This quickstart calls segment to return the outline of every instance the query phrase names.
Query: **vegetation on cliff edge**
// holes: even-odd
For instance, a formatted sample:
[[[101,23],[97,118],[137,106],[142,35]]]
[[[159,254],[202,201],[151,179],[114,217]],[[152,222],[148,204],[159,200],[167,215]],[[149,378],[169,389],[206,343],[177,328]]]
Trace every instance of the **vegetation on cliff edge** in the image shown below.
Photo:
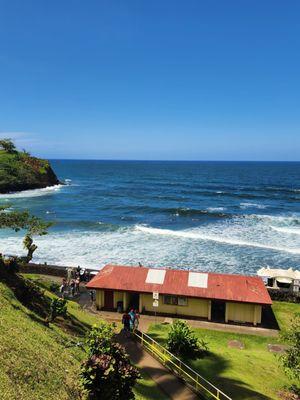
[[[9,139],[0,139],[0,193],[6,193],[12,191],[18,191],[30,189],[42,188],[60,183],[57,177],[51,167],[49,161],[34,157],[25,151],[18,151],[13,142]]]

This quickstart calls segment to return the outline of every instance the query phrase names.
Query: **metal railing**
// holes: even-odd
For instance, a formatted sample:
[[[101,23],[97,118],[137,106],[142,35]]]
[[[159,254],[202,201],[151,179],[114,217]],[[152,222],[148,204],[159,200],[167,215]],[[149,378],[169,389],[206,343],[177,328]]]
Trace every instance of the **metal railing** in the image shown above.
[[[145,348],[149,352],[163,364],[167,368],[184,380],[186,384],[190,385],[194,390],[208,400],[214,399],[219,400],[233,400],[231,398],[207,380],[174,355],[148,335],[139,331],[133,332],[135,336]]]

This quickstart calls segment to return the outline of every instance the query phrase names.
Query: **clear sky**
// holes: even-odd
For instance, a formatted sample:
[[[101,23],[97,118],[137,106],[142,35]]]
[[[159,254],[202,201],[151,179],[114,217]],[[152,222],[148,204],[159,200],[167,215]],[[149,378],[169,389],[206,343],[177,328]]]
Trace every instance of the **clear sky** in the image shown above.
[[[249,1],[155,0],[86,0],[0,0],[0,136],[14,137],[19,145],[40,156],[52,158],[139,159],[230,160],[300,160],[300,0],[253,0]]]

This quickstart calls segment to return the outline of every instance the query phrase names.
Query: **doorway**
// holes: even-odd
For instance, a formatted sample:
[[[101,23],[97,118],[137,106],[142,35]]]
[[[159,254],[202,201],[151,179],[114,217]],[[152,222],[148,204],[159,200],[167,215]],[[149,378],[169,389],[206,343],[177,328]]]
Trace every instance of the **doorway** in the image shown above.
[[[113,310],[114,306],[114,299],[113,290],[104,290],[104,309],[109,310]]]
[[[212,300],[211,303],[211,319],[212,321],[221,322],[225,322],[225,312],[226,304],[224,301],[220,300]]]
[[[129,309],[133,309],[137,310],[142,311],[140,310],[139,309],[139,304],[140,294],[138,293],[128,293],[128,305]]]

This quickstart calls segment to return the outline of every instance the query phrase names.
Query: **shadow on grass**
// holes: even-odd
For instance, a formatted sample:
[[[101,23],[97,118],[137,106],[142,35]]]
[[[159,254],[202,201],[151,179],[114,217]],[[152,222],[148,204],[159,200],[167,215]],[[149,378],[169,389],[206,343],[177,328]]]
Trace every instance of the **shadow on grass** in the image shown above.
[[[220,355],[218,354],[209,352],[209,354],[201,359],[192,361],[190,360],[181,360],[210,382],[217,387],[234,400],[271,400],[271,398],[263,394],[252,389],[243,381],[222,376],[222,375],[230,366],[230,362]],[[133,353],[133,361],[136,365],[143,357],[143,352],[140,346],[135,343],[136,349],[133,349],[132,339],[129,339],[129,345],[125,343],[125,347],[130,355]],[[162,341],[160,336],[153,333],[151,337],[156,340],[165,345],[165,341]],[[146,372],[151,376],[157,372],[147,368]],[[176,399],[176,392],[172,393]],[[165,382],[167,384],[167,377]]]
[[[262,308],[262,325],[260,325],[264,328],[269,328],[277,330],[281,329],[280,328],[275,316],[275,315],[271,306],[267,306]]]
[[[28,317],[34,321],[47,326],[46,319],[49,316],[50,310],[51,299],[44,294],[44,290],[40,288],[40,282],[35,282],[25,278],[23,276],[16,273],[5,273],[0,270],[0,281],[3,281],[11,290],[14,296],[28,311],[26,313]],[[61,317],[57,317],[53,323],[69,333],[73,335],[84,336],[90,328],[90,324],[81,321],[71,314],[67,314],[65,318]],[[13,297],[10,302],[15,309],[21,309],[21,307],[13,303]]]

